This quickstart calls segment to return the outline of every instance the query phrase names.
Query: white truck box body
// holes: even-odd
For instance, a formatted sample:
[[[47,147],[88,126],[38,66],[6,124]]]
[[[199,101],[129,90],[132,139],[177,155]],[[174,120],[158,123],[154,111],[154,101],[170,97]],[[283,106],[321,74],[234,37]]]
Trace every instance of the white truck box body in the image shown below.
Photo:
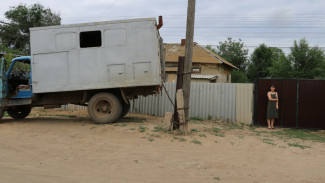
[[[79,24],[54,26],[33,28],[30,29],[32,68],[32,79],[33,93],[61,92],[66,91],[86,90],[112,88],[161,85],[161,67],[160,58],[159,33],[156,27],[156,18],[139,19],[99,22]],[[94,47],[88,45],[80,41],[90,42],[96,39],[101,39],[101,44]]]

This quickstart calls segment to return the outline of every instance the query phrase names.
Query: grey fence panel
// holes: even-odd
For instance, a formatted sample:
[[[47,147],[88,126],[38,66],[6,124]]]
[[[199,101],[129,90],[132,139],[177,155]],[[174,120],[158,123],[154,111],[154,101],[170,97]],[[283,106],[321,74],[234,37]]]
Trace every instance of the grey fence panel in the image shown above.
[[[253,98],[254,84],[236,84],[236,121],[238,122],[242,122],[247,124],[251,124],[253,119]]]
[[[190,108],[190,117],[200,117],[204,119],[214,118],[226,121],[251,123],[252,117],[251,109],[253,104],[252,100],[253,92],[252,94],[253,84],[240,84],[218,83],[215,84],[211,83],[191,83]],[[174,109],[168,98],[164,90],[163,93],[157,96],[140,97],[136,100],[132,102],[132,106],[131,113],[148,114],[158,116],[164,116],[166,112],[173,112]],[[165,86],[173,102],[175,101],[176,83],[165,83]],[[237,85],[240,85],[240,95],[237,94]],[[237,105],[236,101],[243,98],[246,100],[240,100]],[[237,114],[237,110],[239,110],[240,114]]]

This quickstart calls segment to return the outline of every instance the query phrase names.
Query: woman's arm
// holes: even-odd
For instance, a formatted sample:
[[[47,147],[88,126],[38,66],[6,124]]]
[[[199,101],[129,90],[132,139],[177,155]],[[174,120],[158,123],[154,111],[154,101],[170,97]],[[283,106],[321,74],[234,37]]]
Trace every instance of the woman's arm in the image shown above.
[[[274,99],[271,97],[271,93],[269,92],[268,91],[267,96],[270,102],[271,101],[277,101],[279,99]]]

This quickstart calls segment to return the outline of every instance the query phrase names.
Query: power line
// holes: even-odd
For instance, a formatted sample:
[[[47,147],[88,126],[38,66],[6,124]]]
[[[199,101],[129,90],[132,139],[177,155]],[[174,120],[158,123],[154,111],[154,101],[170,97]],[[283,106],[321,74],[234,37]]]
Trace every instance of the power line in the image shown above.
[[[325,21],[321,20],[317,21],[316,20],[312,21],[308,20],[301,21],[297,20],[284,21],[276,20],[254,20],[256,21],[250,20],[199,20],[195,22],[198,22],[196,23],[203,22],[227,22],[225,23],[232,22],[249,22],[256,23],[254,22],[263,23],[286,23],[303,22],[312,23],[317,22],[317,23],[321,22],[325,23]],[[179,20],[171,19],[170,21],[181,21]]]
[[[107,11],[111,9],[118,0],[115,0],[115,1],[111,3],[107,9],[105,9],[105,11],[104,11],[99,15],[102,16],[105,12],[106,10]]]
[[[277,48],[293,48],[293,46],[268,46],[266,47]],[[244,47],[251,48],[255,48],[260,46],[258,45],[259,46],[253,45],[249,45],[251,46],[242,46]],[[201,45],[203,46],[207,46],[210,45],[208,46],[217,47],[221,45],[212,45],[208,44],[208,45]],[[325,47],[314,46],[310,46],[310,48],[317,48],[315,47],[320,48],[325,48]]]
[[[237,28],[235,29],[240,28],[240,29],[244,28],[242,29],[257,28],[298,28],[296,29],[301,28],[315,29],[322,28],[320,29],[325,29],[325,27],[303,27],[301,26],[297,27],[293,27],[277,26],[270,26],[266,27],[268,26],[262,27],[264,26],[246,27],[239,27],[223,26],[216,26],[212,27],[211,25],[211,27],[205,26],[207,27],[200,26],[202,27],[197,26],[197,27],[194,28]],[[179,29],[183,29],[186,27],[165,27],[163,28]]]

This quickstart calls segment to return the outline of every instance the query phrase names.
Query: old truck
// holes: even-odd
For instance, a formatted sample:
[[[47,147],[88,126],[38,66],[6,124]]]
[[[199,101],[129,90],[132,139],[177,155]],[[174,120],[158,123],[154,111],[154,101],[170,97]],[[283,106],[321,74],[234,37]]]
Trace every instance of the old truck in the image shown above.
[[[1,63],[0,84],[1,89],[0,98],[0,120],[6,110],[13,119],[23,119],[29,115],[32,107],[58,108],[62,105],[69,104],[88,106],[88,114],[95,123],[111,123],[124,116],[130,109],[130,101],[140,95],[150,95],[159,92],[164,76],[164,65],[162,39],[159,33],[159,29],[162,25],[162,20],[159,16],[159,23],[153,18],[110,21],[88,23],[31,28],[30,35],[31,56],[15,57],[9,65],[3,58]]]

